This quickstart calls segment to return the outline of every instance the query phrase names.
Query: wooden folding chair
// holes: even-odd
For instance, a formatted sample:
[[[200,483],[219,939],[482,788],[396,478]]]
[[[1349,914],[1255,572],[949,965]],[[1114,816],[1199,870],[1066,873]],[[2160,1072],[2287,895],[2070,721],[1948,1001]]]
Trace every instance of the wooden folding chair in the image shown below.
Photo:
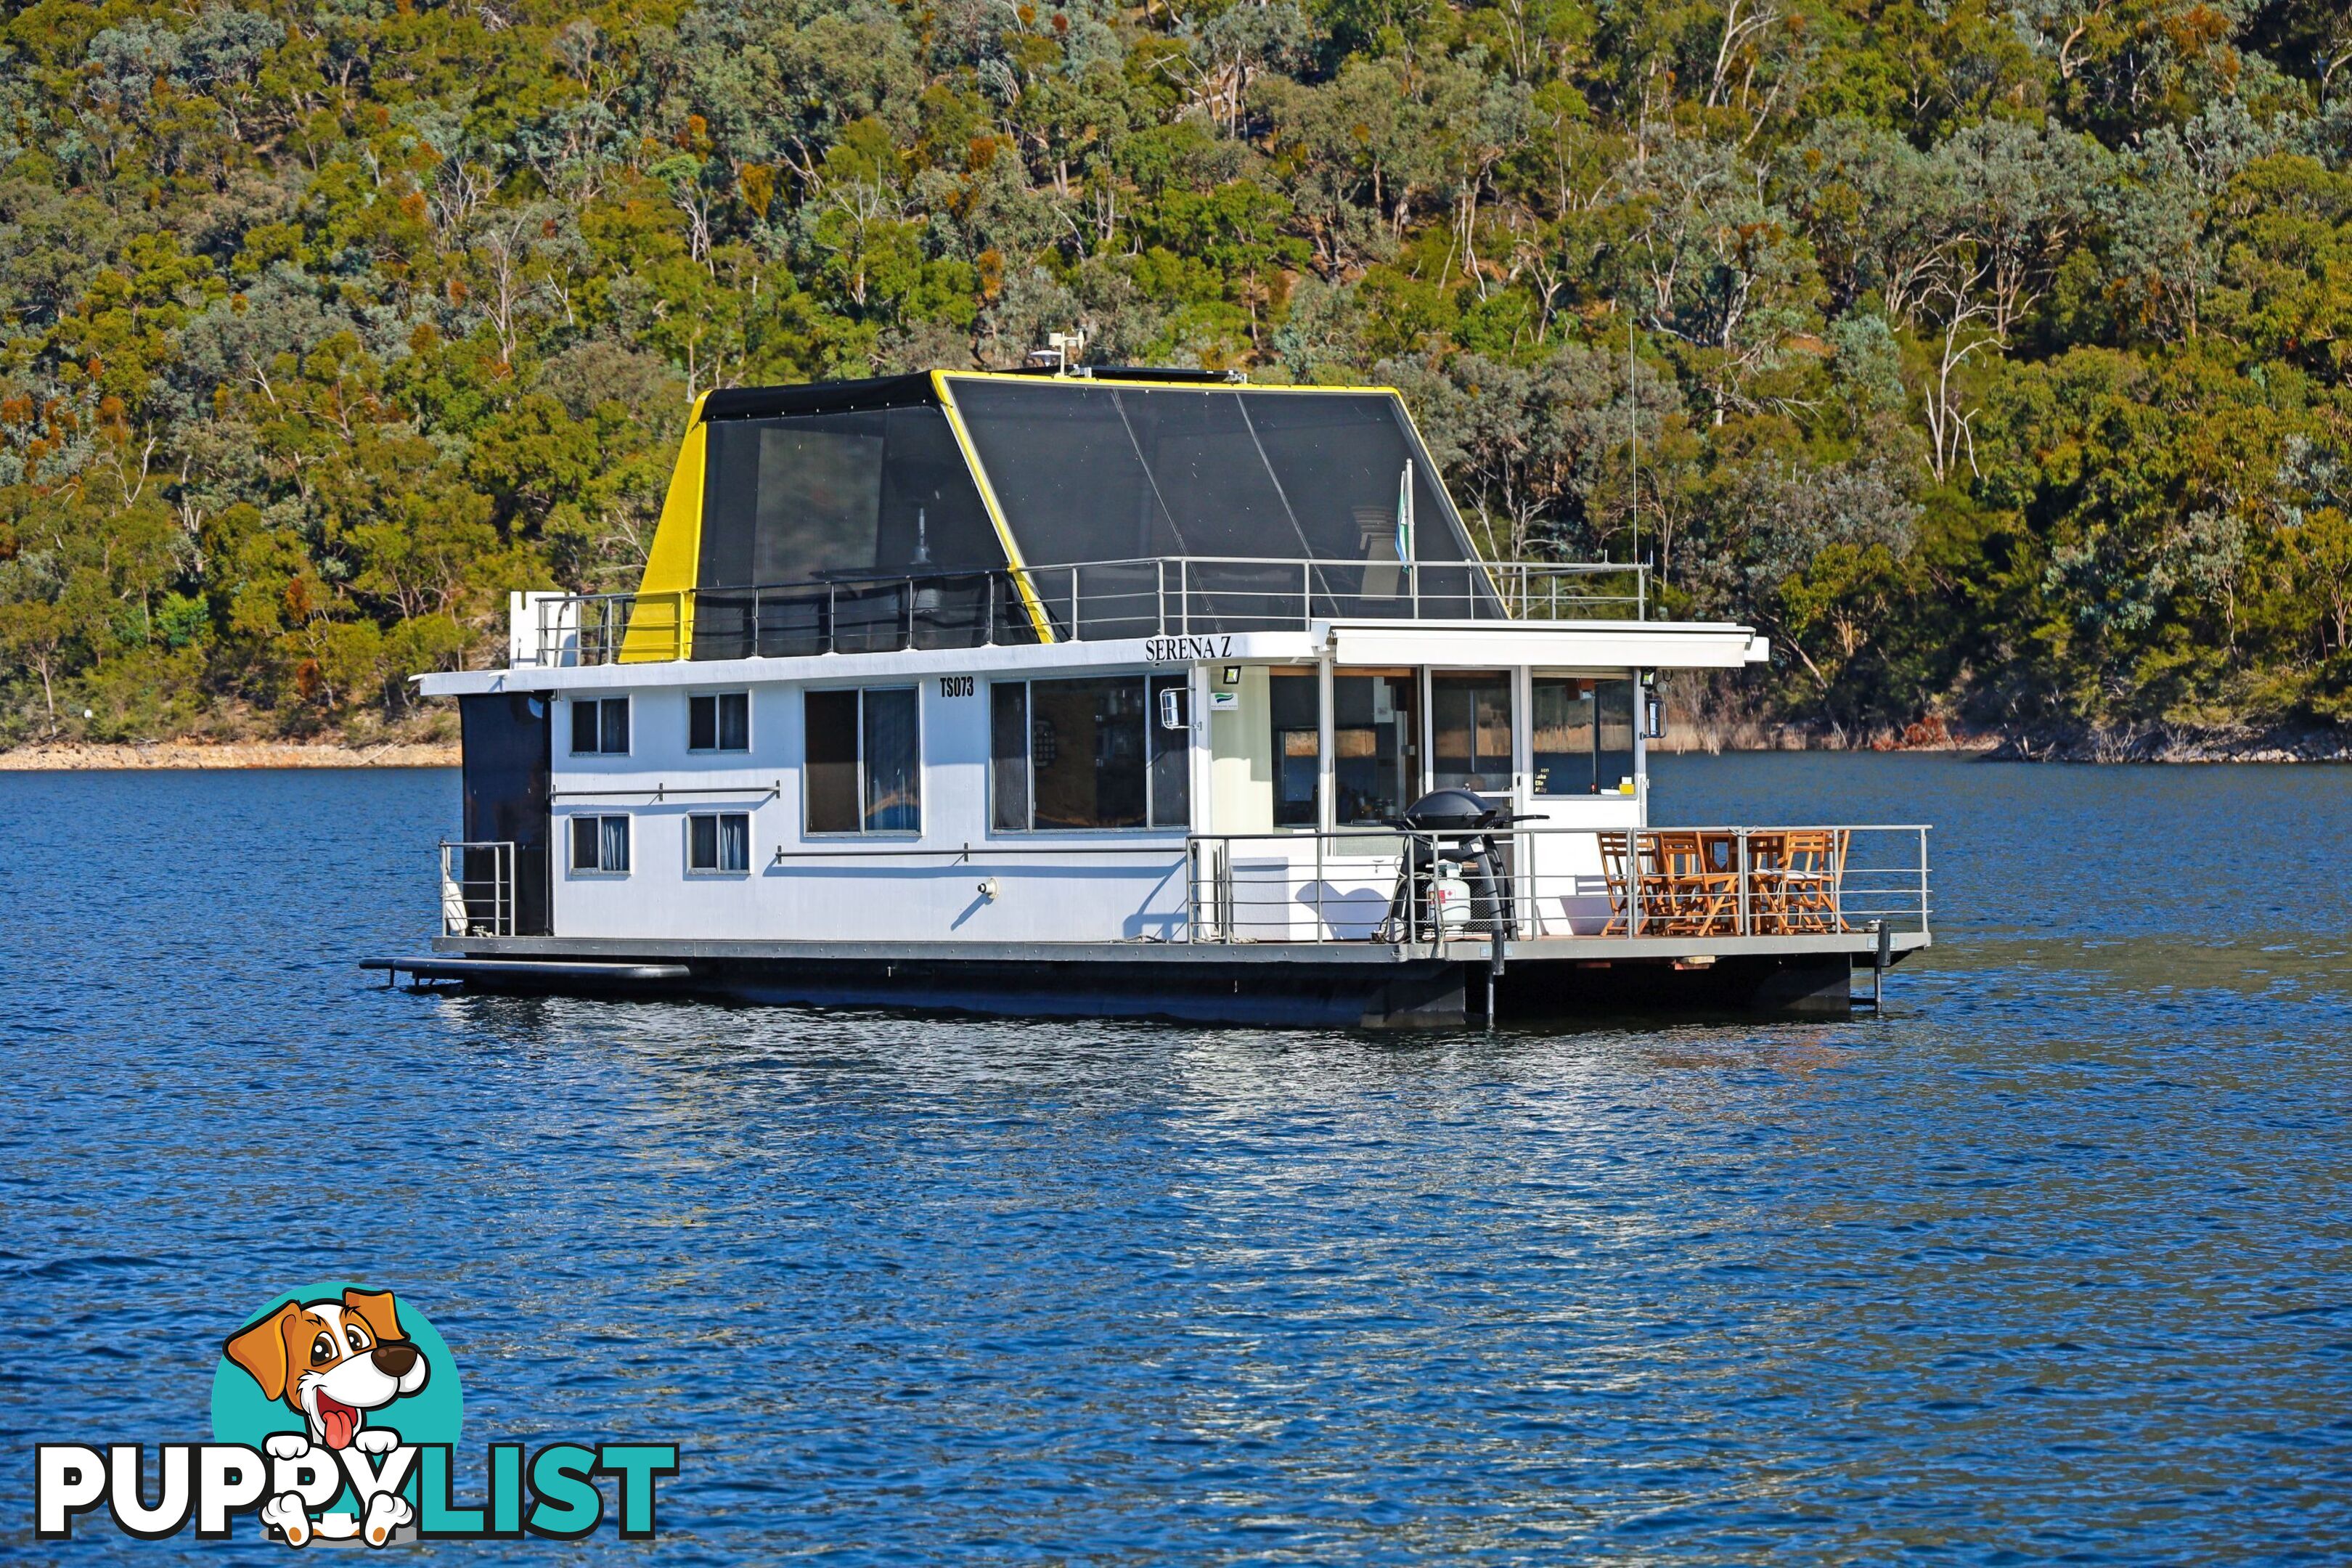
[[[1628,833],[1605,831],[1596,834],[1611,912],[1602,935],[1626,935],[1630,907],[1630,879],[1633,869],[1629,864],[1631,837]]]
[[[1685,830],[1658,833],[1661,870],[1668,886],[1666,935],[1721,935],[1735,929],[1738,881],[1736,840],[1731,834]]]
[[[1843,829],[1790,829],[1785,836],[1784,866],[1778,877],[1781,929],[1788,931],[1843,932],[1849,929],[1842,915],[1842,880],[1852,831]]]
[[[1668,872],[1663,841],[1668,836],[1654,832],[1601,832],[1597,836],[1612,913],[1602,935],[1627,935],[1629,919],[1638,893],[1640,917],[1637,934],[1654,935],[1669,931],[1678,904],[1674,878]]]
[[[1644,912],[1655,918],[1644,925],[1662,934],[1683,934],[1692,900],[1692,884],[1696,875],[1699,856],[1697,834],[1681,830],[1659,830],[1651,834],[1657,871],[1655,897],[1644,897]]]
[[[1787,868],[1787,836],[1778,831],[1750,832],[1748,837],[1748,929],[1750,934],[1775,934],[1786,930],[1785,912],[1780,906],[1783,893],[1782,876]]]

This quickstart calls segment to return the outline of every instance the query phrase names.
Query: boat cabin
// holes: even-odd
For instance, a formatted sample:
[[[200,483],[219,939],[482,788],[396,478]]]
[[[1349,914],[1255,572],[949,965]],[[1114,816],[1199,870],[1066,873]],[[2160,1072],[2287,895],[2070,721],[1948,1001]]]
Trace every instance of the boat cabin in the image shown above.
[[[1652,621],[1638,567],[1483,563],[1399,396],[1390,390],[1255,386],[1195,372],[1101,371],[1082,374],[950,373],[707,395],[693,412],[640,585],[625,595],[516,595],[507,668],[421,677],[425,692],[458,700],[464,747],[464,831],[443,847],[443,933],[419,975],[488,984],[649,986],[781,999],[1371,1023],[1464,1017],[1473,994],[1574,1005],[1528,976],[1531,963],[1581,964],[1581,993],[1630,992],[1640,973],[1722,971],[1681,987],[1781,1001],[1844,1000],[1854,954],[1883,965],[1926,941],[1924,834],[1873,925],[1852,900],[1851,830],[1729,829],[1684,846],[1647,824],[1646,741],[1658,731],[1660,671],[1741,668],[1769,652],[1747,626]],[[1443,883],[1471,842],[1410,821],[1417,802],[1449,789],[1486,813],[1478,897],[1448,910]]]

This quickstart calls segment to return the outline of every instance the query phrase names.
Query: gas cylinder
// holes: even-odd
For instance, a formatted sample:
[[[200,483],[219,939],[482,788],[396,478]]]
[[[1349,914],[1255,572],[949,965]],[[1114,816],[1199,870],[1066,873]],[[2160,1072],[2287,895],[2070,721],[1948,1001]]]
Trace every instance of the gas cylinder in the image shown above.
[[[1470,889],[1459,863],[1441,858],[1434,865],[1430,891],[1431,909],[1439,930],[1450,931],[1467,927],[1471,918]]]

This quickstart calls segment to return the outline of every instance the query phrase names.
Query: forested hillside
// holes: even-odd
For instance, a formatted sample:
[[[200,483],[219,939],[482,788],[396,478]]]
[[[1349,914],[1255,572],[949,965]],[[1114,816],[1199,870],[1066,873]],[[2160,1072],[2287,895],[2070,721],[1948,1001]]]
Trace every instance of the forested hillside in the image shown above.
[[[1769,627],[1781,662],[1747,698],[1780,716],[1854,731],[1921,721],[2048,730],[2147,721],[2336,723],[2352,706],[2352,10],[2336,0],[652,0],[595,6],[547,0],[45,0],[0,6],[0,742],[215,732],[370,735],[413,722],[402,677],[491,655],[513,586],[633,586],[689,397],[711,387],[1017,361],[1048,331],[1084,327],[1092,358],[1402,386],[1497,554],[1653,560],[1672,609]]]

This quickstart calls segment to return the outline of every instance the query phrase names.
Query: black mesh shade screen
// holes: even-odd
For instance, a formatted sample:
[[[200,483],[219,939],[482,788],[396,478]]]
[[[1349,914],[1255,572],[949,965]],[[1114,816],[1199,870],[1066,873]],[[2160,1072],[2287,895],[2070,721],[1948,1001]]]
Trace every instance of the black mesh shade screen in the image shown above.
[[[930,406],[785,418],[715,421],[709,426],[706,488],[697,585],[707,588],[991,569],[1004,565],[1004,556],[942,412]]]
[[[953,383],[955,401],[1016,542],[1033,565],[1173,555],[1395,563],[1400,482],[1409,467],[1413,474],[1413,558],[1423,563],[1459,563],[1471,558],[1463,528],[1409,434],[1396,398],[1385,393],[1295,393],[1215,387],[1117,387],[1071,381],[1029,383],[960,379]]]
[[[805,651],[782,646],[824,596],[764,595],[759,602],[719,590],[990,572],[1006,564],[1003,548],[943,412],[934,405],[768,418],[714,420],[709,425],[705,492],[698,573],[697,658],[739,657],[757,651]],[[868,632],[893,647],[907,614],[902,589],[868,589],[829,602],[834,637],[853,647]]]

